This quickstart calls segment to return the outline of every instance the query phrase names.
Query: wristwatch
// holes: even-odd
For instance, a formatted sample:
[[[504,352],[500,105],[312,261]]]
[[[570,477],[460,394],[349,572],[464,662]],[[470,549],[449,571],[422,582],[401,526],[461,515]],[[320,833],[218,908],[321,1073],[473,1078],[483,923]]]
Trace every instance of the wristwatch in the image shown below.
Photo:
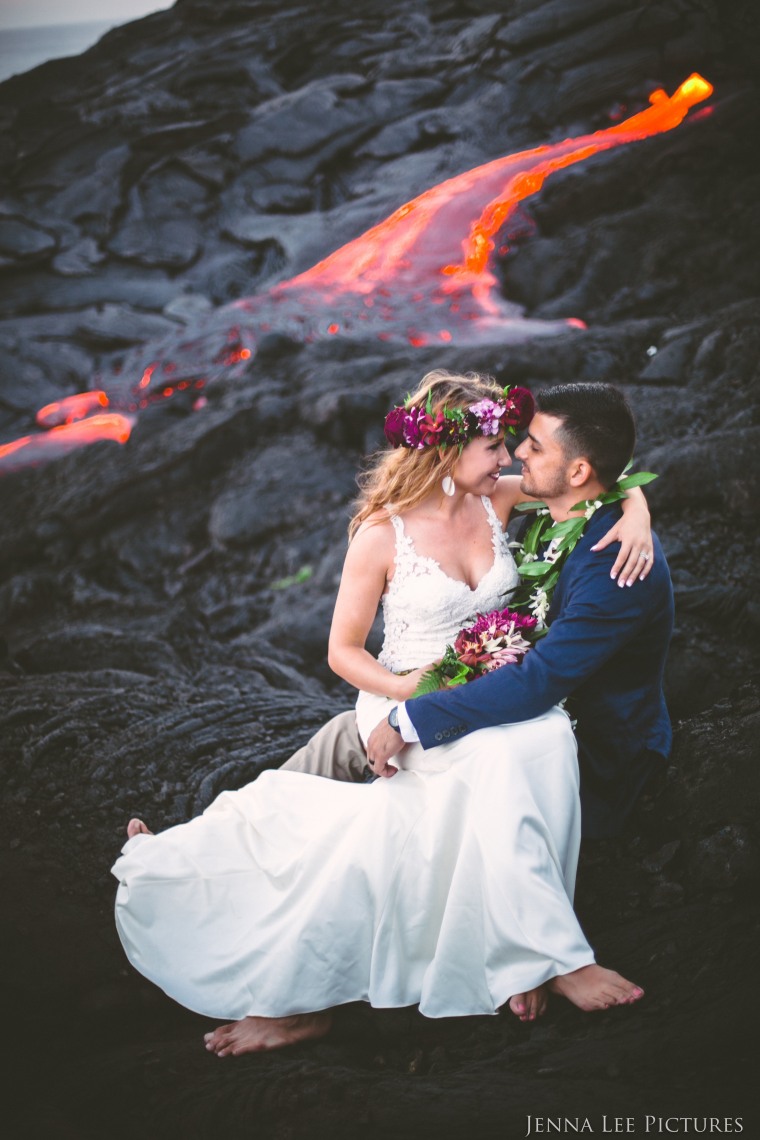
[[[398,716],[398,707],[396,704],[390,711],[387,718],[389,724],[396,732],[401,733]]]

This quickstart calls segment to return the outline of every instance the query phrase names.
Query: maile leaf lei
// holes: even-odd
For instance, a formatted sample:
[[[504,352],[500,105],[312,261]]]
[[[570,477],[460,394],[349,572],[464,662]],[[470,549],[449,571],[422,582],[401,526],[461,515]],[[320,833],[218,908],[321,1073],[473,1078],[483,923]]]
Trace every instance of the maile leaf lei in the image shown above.
[[[659,476],[650,472],[639,472],[628,476],[624,475],[611,489],[593,500],[584,500],[572,506],[571,511],[583,511],[582,515],[569,518],[561,522],[553,522],[546,503],[538,502],[517,503],[515,510],[523,512],[536,511],[536,517],[529,526],[521,544],[516,544],[515,557],[521,581],[510,596],[510,608],[526,610],[536,616],[541,633],[546,633],[545,618],[551,603],[552,596],[565,561],[580,540],[589,521],[600,507],[624,499],[629,489],[648,484]],[[538,548],[542,546],[547,546],[542,557]]]

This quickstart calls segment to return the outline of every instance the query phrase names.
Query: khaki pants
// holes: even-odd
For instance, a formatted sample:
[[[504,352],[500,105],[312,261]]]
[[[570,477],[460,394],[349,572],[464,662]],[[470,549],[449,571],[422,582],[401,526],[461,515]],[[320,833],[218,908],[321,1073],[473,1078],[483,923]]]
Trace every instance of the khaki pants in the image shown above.
[[[367,758],[356,725],[356,715],[352,709],[334,717],[315,734],[309,741],[280,767],[284,770],[297,771],[348,782],[361,782],[371,774],[367,766]]]

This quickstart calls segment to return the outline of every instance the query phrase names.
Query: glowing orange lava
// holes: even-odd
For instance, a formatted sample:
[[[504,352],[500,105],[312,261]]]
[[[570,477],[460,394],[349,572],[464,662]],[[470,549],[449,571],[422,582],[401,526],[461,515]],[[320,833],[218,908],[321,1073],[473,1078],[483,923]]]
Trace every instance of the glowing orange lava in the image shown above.
[[[8,471],[18,467],[33,465],[37,462],[51,458],[51,450],[53,456],[59,456],[84,445],[102,440],[111,440],[124,444],[129,438],[136,417],[114,413],[94,415],[82,421],[54,427],[44,434],[26,436],[0,446],[0,469]]]
[[[339,298],[351,293],[361,295],[366,307],[384,284],[393,282],[406,308],[412,288],[422,289],[428,299],[436,292],[462,299],[463,292],[475,301],[480,316],[499,317],[504,307],[502,298],[491,295],[498,283],[487,266],[494,247],[493,239],[520,202],[538,192],[549,174],[611,148],[673,129],[680,124],[692,106],[708,98],[714,87],[695,72],[670,97],[660,88],[651,94],[649,108],[606,129],[555,144],[519,152],[477,167],[435,186],[399,208],[394,213],[305,272],[276,287],[273,293],[314,290]],[[452,262],[443,253],[455,241],[460,240],[461,260]]]
[[[35,462],[100,438],[126,440],[135,417],[116,412],[133,412],[188,388],[199,389],[222,374],[233,379],[244,374],[260,336],[271,328],[300,342],[339,335],[408,343],[412,345],[502,343],[587,327],[576,317],[555,321],[525,320],[520,307],[503,298],[490,265],[497,236],[523,200],[539,192],[549,174],[606,150],[673,129],[681,123],[691,107],[709,97],[714,88],[702,77],[694,73],[669,97],[661,88],[651,93],[650,107],[601,131],[502,157],[446,180],[398,208],[393,214],[304,272],[260,294],[219,309],[192,338],[180,333],[153,351],[150,364],[141,349],[98,390],[67,397],[40,410],[37,424],[51,430],[0,446],[0,470]],[[198,397],[192,407],[203,408],[206,397]],[[109,406],[114,415],[101,414]]]
[[[63,399],[45,406],[36,413],[36,421],[41,428],[52,428],[60,425],[73,423],[91,416],[109,405],[109,400],[105,392],[98,390],[94,390],[63,398]]]

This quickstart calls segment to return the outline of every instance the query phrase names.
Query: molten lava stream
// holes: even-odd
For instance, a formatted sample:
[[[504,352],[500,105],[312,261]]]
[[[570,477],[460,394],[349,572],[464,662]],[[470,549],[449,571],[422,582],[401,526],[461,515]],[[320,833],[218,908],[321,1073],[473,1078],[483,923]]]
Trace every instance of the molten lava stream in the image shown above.
[[[105,392],[97,389],[63,398],[40,409],[36,414],[36,423],[43,428],[51,428],[63,425],[68,425],[96,414],[100,414],[100,409],[109,407],[109,399]]]
[[[54,427],[44,434],[24,436],[0,447],[0,470],[9,471],[21,467],[32,466],[41,461],[61,456],[84,445],[102,440],[112,440],[123,444],[128,440],[136,417],[115,413],[94,415],[76,423]]]
[[[221,357],[213,352],[199,363],[234,369],[251,357],[259,333],[270,329],[306,340],[335,335],[369,335],[419,346],[436,343],[469,344],[551,333],[585,325],[575,317],[552,322],[523,320],[520,308],[503,299],[490,266],[495,237],[520,202],[537,193],[550,174],[603,151],[673,129],[681,123],[692,106],[708,98],[714,88],[702,77],[693,73],[670,98],[662,89],[651,93],[650,107],[607,129],[496,159],[434,186],[308,270],[259,295],[235,303],[220,311],[208,326],[214,336],[227,333]],[[60,425],[45,434],[24,437],[0,448],[0,470],[53,456],[99,438],[126,440],[134,417],[99,414],[99,409],[110,404],[105,392],[96,391],[70,397],[39,411],[40,426]],[[171,346],[171,363],[151,364],[117,402],[129,411],[148,404],[146,389],[152,384],[166,397],[182,386],[174,375],[181,357],[186,383],[203,384],[186,378],[198,375],[199,356],[206,344],[201,336]],[[229,329],[220,324],[230,316]]]
[[[355,293],[364,299],[384,286],[401,287],[405,305],[412,289],[420,289],[429,297],[431,285],[453,294],[452,277],[476,298],[484,312],[496,311],[499,305],[489,297],[497,281],[486,267],[495,243],[491,240],[520,202],[538,192],[549,174],[608,149],[671,130],[682,122],[691,106],[708,98],[714,88],[695,72],[669,98],[661,88],[651,94],[649,108],[610,128],[500,158],[440,183],[404,205],[385,220],[342,247],[310,269],[274,288],[275,295],[297,290],[322,290],[335,296]],[[462,260],[452,262],[447,252],[459,239]]]

